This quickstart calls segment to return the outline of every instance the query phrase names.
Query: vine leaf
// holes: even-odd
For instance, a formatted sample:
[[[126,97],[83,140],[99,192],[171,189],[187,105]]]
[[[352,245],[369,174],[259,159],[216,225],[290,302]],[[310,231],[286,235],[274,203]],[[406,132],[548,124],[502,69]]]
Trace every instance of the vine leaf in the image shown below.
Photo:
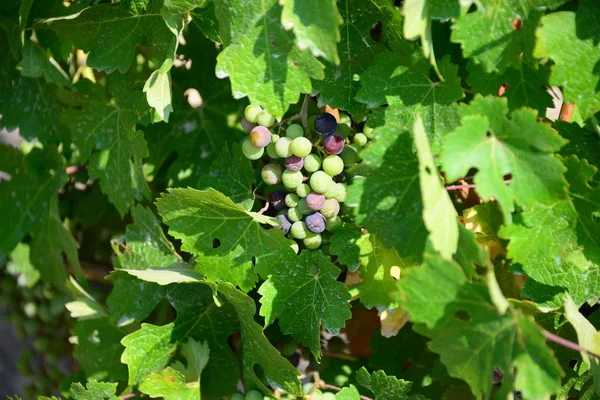
[[[566,143],[549,125],[537,122],[537,112],[527,109],[522,109],[512,112],[511,119],[507,118],[507,103],[505,98],[483,97],[476,95],[470,105],[464,105],[460,107],[462,125],[447,136],[441,159],[448,182],[452,182],[466,175],[470,168],[479,169],[474,178],[476,190],[482,199],[489,200],[494,197],[501,207],[507,224],[511,222],[515,202],[526,207],[531,207],[540,203],[549,204],[558,200],[565,195],[566,182],[563,176],[565,169],[561,161],[552,155]],[[511,174],[512,180],[509,185],[504,182],[505,176]],[[523,136],[523,132],[536,132]]]
[[[260,2],[252,1],[224,0],[215,3],[217,15],[226,47],[217,57],[216,75],[220,78],[230,77],[233,95],[237,99],[248,96],[251,103],[261,105],[276,117],[281,117],[287,110],[290,104],[297,103],[301,93],[310,93],[312,89],[311,78],[323,79],[323,65],[307,51],[300,50],[296,45],[293,33],[284,30],[281,24],[281,13],[282,9],[277,0],[268,0]]]
[[[305,345],[310,348],[317,360],[321,358],[321,336],[320,331],[321,325],[330,332],[337,333],[344,325],[345,321],[351,317],[349,301],[351,297],[343,283],[335,281],[341,271],[331,263],[330,258],[318,251],[313,252],[303,251],[299,257],[295,257],[295,264],[283,263],[275,265],[272,272],[267,281],[259,288],[259,292],[262,296],[260,314],[265,317],[265,325],[272,324],[277,317],[283,333],[293,334]]]
[[[57,85],[67,87],[71,85],[71,79],[56,61],[53,57],[48,57],[40,46],[29,41],[27,41],[23,46],[22,50],[23,56],[17,67],[21,69],[21,75],[30,78],[38,78],[43,76],[46,82],[57,84]]]
[[[337,65],[340,61],[337,49],[337,42],[340,41],[340,35],[339,26],[342,22],[335,0],[328,0],[324,1],[314,0],[309,1],[303,0],[285,0],[281,3],[283,6],[281,20],[283,27],[288,30],[292,29],[296,37],[297,46],[301,50],[309,49],[315,57],[323,57]]]
[[[408,399],[422,399],[421,395],[417,397],[407,395],[411,391],[412,382],[402,380],[392,376],[387,376],[384,371],[376,371],[371,374],[367,371],[365,367],[361,367],[356,374],[357,383],[374,393],[374,399],[379,400]]]
[[[18,276],[17,281],[19,287],[23,287],[29,289],[35,286],[39,280],[40,274],[37,268],[30,262],[30,245],[23,243],[18,243],[17,245],[11,253],[9,257],[11,261],[7,261],[6,269],[8,273],[14,276]]]
[[[97,382],[93,380],[88,382],[85,387],[79,383],[73,383],[69,391],[69,395],[76,400],[117,400],[120,398],[115,395],[116,393],[118,383],[113,383]]]
[[[439,77],[440,74],[437,65],[434,52],[432,36],[432,22],[429,13],[431,5],[428,0],[409,0],[404,3],[403,8],[404,21],[403,32],[405,38],[410,40],[420,38],[424,57],[429,60]]]
[[[362,258],[370,254],[373,250],[373,245],[369,239],[370,235],[364,234],[358,229],[349,224],[344,224],[336,229],[330,239],[330,254],[337,256],[340,263],[348,268],[352,272],[356,271],[360,268]]]

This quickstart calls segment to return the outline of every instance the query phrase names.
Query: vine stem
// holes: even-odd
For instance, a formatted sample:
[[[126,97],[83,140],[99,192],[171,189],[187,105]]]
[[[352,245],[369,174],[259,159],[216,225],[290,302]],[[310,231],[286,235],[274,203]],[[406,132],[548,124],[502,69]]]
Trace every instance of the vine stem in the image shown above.
[[[142,393],[130,393],[132,394],[128,394],[120,396],[120,398],[124,400],[127,399],[137,396],[138,396]]]
[[[544,331],[544,336],[549,340],[562,346],[576,351],[585,353],[598,359],[600,359],[600,355],[597,354],[587,349],[583,348],[576,343],[570,341],[554,334],[548,331]]]
[[[468,189],[477,187],[477,184],[463,184],[461,185],[451,185],[444,187],[449,191],[465,189]],[[512,180],[510,179],[508,179],[503,181],[505,182],[503,183],[508,184],[512,182]]]

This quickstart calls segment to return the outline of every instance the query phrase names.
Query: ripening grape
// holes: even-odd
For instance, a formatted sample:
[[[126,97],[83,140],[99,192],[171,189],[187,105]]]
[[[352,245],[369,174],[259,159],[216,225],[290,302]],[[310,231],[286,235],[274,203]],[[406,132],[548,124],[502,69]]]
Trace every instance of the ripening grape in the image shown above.
[[[263,396],[262,393],[256,390],[252,390],[248,392],[245,397],[245,400],[263,400]]]
[[[314,172],[310,178],[310,185],[313,190],[320,193],[326,193],[327,191],[334,183],[331,177],[322,171]]]
[[[243,395],[239,393],[234,393],[236,394],[232,395],[230,400],[245,400],[245,399],[244,395]]]
[[[303,181],[303,176],[301,172],[297,171],[285,170],[282,175],[282,181],[284,185],[287,189],[292,190],[296,189]]]
[[[301,125],[296,124],[292,124],[287,128],[286,132],[286,136],[295,139],[295,138],[304,136],[304,130]]]
[[[310,192],[306,197],[306,203],[308,207],[309,208],[314,211],[317,211],[321,209],[325,201],[325,196],[316,192]]]
[[[257,105],[249,105],[245,108],[244,115],[248,122],[255,123],[257,122],[258,114],[263,111],[262,107],[261,107]]]
[[[287,137],[281,137],[275,144],[275,150],[278,156],[282,158],[287,158],[294,154],[292,153],[291,149],[292,139]]]
[[[298,203],[297,209],[299,210],[301,214],[306,215],[308,215],[314,212],[314,211],[309,208],[306,202],[306,198],[301,198]]]
[[[311,173],[315,172],[319,170],[321,166],[321,158],[316,154],[308,154],[304,159],[304,168],[307,172]]]
[[[315,130],[322,136],[328,136],[333,134],[336,130],[338,124],[336,118],[331,114],[327,113],[323,113],[316,117],[314,124]]]
[[[264,110],[257,115],[257,123],[260,125],[264,126],[269,127],[274,124],[275,120],[275,119],[268,111]]]
[[[282,177],[282,172],[283,172],[281,168],[278,164],[274,163],[269,163],[263,167],[261,173],[261,177],[266,184],[270,186],[273,186],[281,183]]]
[[[316,233],[320,233],[324,231],[326,224],[326,219],[320,212],[316,212],[310,215],[305,218],[305,222],[307,229],[311,232]]]
[[[340,157],[336,155],[328,155],[323,161],[322,167],[324,172],[331,176],[335,176],[339,174],[343,171],[344,167],[344,163]]]
[[[327,199],[324,204],[320,211],[321,214],[326,218],[332,218],[338,215],[340,208],[338,201],[334,199]]]
[[[242,151],[245,157],[251,160],[256,160],[260,158],[261,158],[264,153],[264,148],[258,148],[254,146],[251,144],[249,139],[247,139],[243,142],[242,147]]]
[[[342,222],[340,217],[339,216],[335,216],[335,217],[328,219],[327,218],[326,226],[326,230],[330,232],[334,232],[336,228],[340,226]]]
[[[298,205],[299,197],[298,195],[293,193],[288,193],[285,198],[285,202],[286,206],[292,208],[292,207],[296,207]]]
[[[363,146],[365,146],[368,141],[368,140],[367,136],[362,133],[358,133],[354,135],[353,141],[354,143],[362,147]]]
[[[270,205],[276,210],[281,210],[285,208],[285,198],[287,194],[285,190],[279,190],[272,192],[270,196]]]
[[[241,121],[241,125],[243,129],[247,132],[250,132],[253,128],[257,126],[257,124],[249,121],[244,117],[242,117]]]
[[[262,126],[257,126],[253,128],[249,135],[249,140],[251,144],[255,147],[262,148],[266,147],[271,141],[271,133],[266,127]]]
[[[304,244],[307,249],[316,249],[320,246],[322,242],[322,238],[320,234],[316,234],[311,232],[308,232],[306,238],[302,240]]]
[[[303,183],[296,188],[296,193],[299,197],[303,198],[307,196],[311,191],[311,187],[307,184]]]
[[[338,136],[332,135],[325,138],[323,145],[324,148],[327,153],[337,155],[343,151],[344,147],[344,140]]]
[[[312,143],[308,138],[304,137],[298,137],[293,140],[291,146],[291,150],[293,154],[299,157],[305,157],[311,153],[312,147]]]
[[[286,234],[288,233],[291,227],[291,224],[287,217],[284,215],[277,215],[276,217],[282,224],[276,228],[283,230],[285,233]]]
[[[292,155],[285,160],[285,165],[288,170],[293,171],[300,171],[302,168],[304,164],[304,159],[295,155]]]
[[[289,208],[287,211],[287,216],[289,220],[289,221],[294,222],[301,221],[304,215],[302,213],[298,207],[297,206],[295,207]]]
[[[301,221],[297,221],[292,224],[290,231],[292,237],[296,239],[302,239],[306,238],[309,232],[306,227],[305,223]]]

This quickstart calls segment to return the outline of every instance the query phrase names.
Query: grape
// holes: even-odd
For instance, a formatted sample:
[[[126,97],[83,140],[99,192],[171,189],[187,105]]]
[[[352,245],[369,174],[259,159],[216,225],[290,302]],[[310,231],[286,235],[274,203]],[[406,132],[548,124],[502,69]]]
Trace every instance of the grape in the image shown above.
[[[337,183],[331,187],[325,194],[325,197],[328,199],[332,198],[338,201],[339,202],[344,202],[346,198],[346,189],[345,185],[340,183]]]
[[[362,133],[358,133],[354,135],[353,142],[361,147],[364,146],[367,144],[368,140],[367,136]]]
[[[288,193],[284,190],[279,190],[272,192],[270,196],[271,200],[270,201],[271,206],[276,210],[281,210],[285,208],[285,198],[287,194]]]
[[[309,193],[306,198],[306,203],[308,207],[312,210],[317,211],[321,209],[325,201],[325,196],[321,194],[314,192]]]
[[[344,164],[345,167],[349,167],[351,166],[360,160],[360,159],[356,151],[353,147],[349,146],[345,146],[341,153],[340,152],[339,157],[343,160]]]
[[[334,232],[336,229],[336,228],[340,226],[342,222],[339,216],[335,216],[335,217],[328,219],[326,225],[326,230],[330,232]]]
[[[314,124],[315,130],[322,136],[327,136],[332,135],[335,131],[337,127],[337,122],[336,118],[331,114],[327,113],[323,113],[316,117]]]
[[[267,146],[271,141],[271,133],[266,127],[262,126],[257,126],[250,132],[249,137],[250,142],[254,147],[263,148]]]
[[[321,235],[310,232],[308,232],[306,238],[302,240],[304,244],[307,249],[316,249],[321,245],[322,241]]]
[[[303,158],[293,155],[285,160],[285,165],[288,170],[293,171],[299,171],[303,168],[304,162]]]
[[[343,151],[344,147],[344,140],[338,136],[334,135],[333,135],[326,137],[323,144],[324,148],[327,153],[336,155],[341,153]]]
[[[342,124],[351,125],[351,119],[349,115],[344,113],[339,113],[339,123]]]
[[[258,124],[264,126],[269,127],[274,124],[275,120],[275,119],[268,111],[264,110],[257,115],[257,120]]]
[[[351,128],[348,125],[340,123],[337,128],[334,134],[342,138],[346,138],[350,136],[351,132]]]
[[[258,114],[264,110],[261,109],[263,108],[258,105],[249,105],[245,108],[244,115],[248,122],[255,123],[257,122]]]
[[[322,400],[336,400],[336,396],[333,393],[329,392],[325,392],[324,394],[323,392]]]
[[[234,393],[236,394],[232,395],[230,400],[243,400],[245,399],[244,395],[243,395],[239,393]]]
[[[302,220],[303,216],[302,212],[301,212],[297,206],[295,207],[289,208],[287,211],[287,215],[288,219],[292,222],[296,222]]]
[[[331,177],[322,171],[314,172],[310,178],[310,185],[313,190],[320,193],[325,193],[334,183]]]
[[[318,171],[321,166],[321,159],[318,155],[314,154],[308,154],[304,159],[304,169],[308,172],[312,173]]]
[[[291,227],[291,224],[287,217],[284,215],[277,215],[276,217],[282,224],[276,228],[283,230],[285,233],[286,234],[288,233]]]
[[[286,132],[286,136],[295,139],[295,138],[304,136],[304,132],[303,127],[297,124],[292,124],[287,128]]]
[[[245,157],[251,160],[256,160],[260,158],[264,153],[264,148],[259,148],[255,147],[251,144],[249,139],[247,139],[243,142],[242,146],[242,150]]]
[[[285,170],[282,175],[282,181],[285,187],[289,189],[289,190],[293,190],[297,188],[303,181],[303,174],[299,171]]]
[[[338,201],[334,199],[327,199],[324,204],[320,211],[321,214],[326,218],[332,218],[338,215],[340,208]]]
[[[317,212],[309,215],[305,218],[305,222],[307,229],[311,232],[316,233],[320,233],[324,231],[326,224],[326,219],[321,213]]]
[[[299,202],[297,208],[300,212],[301,214],[306,215],[313,213],[313,209],[312,211],[308,206],[306,202],[306,198],[302,198]]]
[[[369,127],[365,125],[363,128],[363,132],[365,136],[369,139],[373,139],[373,133],[374,129]]]
[[[263,167],[261,172],[261,176],[263,180],[267,185],[272,186],[276,185],[281,183],[282,175],[282,169],[278,164],[274,163],[269,163]]]
[[[295,242],[295,241],[292,241],[291,245],[290,243],[290,246],[294,251],[297,255],[299,252],[299,247],[298,243]]]
[[[292,208],[298,206],[299,196],[293,193],[288,193],[285,198],[285,202],[286,206]]]
[[[244,117],[242,117],[241,121],[241,125],[243,129],[247,132],[250,132],[253,128],[257,126],[257,124],[249,121]]]
[[[304,157],[310,154],[312,148],[312,144],[308,138],[302,137],[294,138],[291,145],[291,150],[293,154],[299,157]]]
[[[248,392],[245,397],[245,400],[263,400],[263,396],[262,393],[256,390],[252,390]]]
[[[336,155],[328,155],[323,161],[323,171],[329,175],[334,176],[340,174],[344,168],[344,164],[341,158]]]
[[[276,143],[272,142],[267,145],[266,150],[268,156],[273,159],[276,159],[280,158],[278,154],[276,152],[275,147]]]
[[[275,150],[278,156],[283,158],[287,158],[293,155],[291,148],[292,141],[293,140],[287,137],[281,137],[275,144]]]
[[[303,198],[307,196],[311,191],[310,185],[303,183],[296,188],[296,193],[299,197]]]
[[[290,231],[293,238],[298,239],[303,239],[307,237],[308,232],[305,223],[301,221],[297,221],[292,224]]]

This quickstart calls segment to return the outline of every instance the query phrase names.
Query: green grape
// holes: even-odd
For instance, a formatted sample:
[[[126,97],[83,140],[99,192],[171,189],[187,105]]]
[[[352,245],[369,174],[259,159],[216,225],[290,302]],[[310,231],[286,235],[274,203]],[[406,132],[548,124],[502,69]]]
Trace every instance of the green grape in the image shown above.
[[[35,303],[31,302],[28,302],[24,305],[23,310],[25,314],[28,318],[32,318],[36,316],[37,312],[37,307]]]
[[[341,124],[345,124],[349,126],[351,125],[351,119],[348,114],[340,113],[339,116],[339,123]]]
[[[275,149],[276,143],[272,142],[267,145],[266,150],[268,156],[273,159],[277,159],[280,158]]]
[[[257,122],[259,113],[263,111],[262,107],[258,105],[248,105],[245,109],[244,114],[245,118],[250,122],[252,123],[256,123]]]
[[[272,143],[276,143],[280,138],[280,136],[276,134],[271,133],[271,141]]]
[[[271,115],[268,111],[264,110],[258,114],[257,119],[258,124],[262,126],[269,127],[273,125],[275,121],[275,117]]]
[[[373,139],[373,133],[374,129],[369,127],[366,124],[363,128],[363,132],[365,136],[369,139]]]
[[[281,137],[275,144],[275,150],[278,156],[282,158],[287,158],[293,155],[291,148],[291,145],[293,140],[291,138],[285,137]]]
[[[325,218],[329,219],[334,217],[338,215],[340,208],[338,201],[334,199],[327,199],[324,204],[320,211],[320,212]]]
[[[308,184],[303,183],[296,188],[296,194],[301,198],[303,198],[307,196],[312,190]]]
[[[308,154],[304,159],[304,169],[308,172],[312,173],[317,171],[320,169],[321,165],[321,158],[316,154]]]
[[[311,250],[316,249],[320,246],[322,242],[322,238],[320,234],[316,234],[311,232],[307,232],[307,236],[303,240],[303,242],[306,248]]]
[[[303,127],[297,124],[292,124],[287,128],[286,132],[286,136],[291,138],[293,139],[304,136],[304,132]]]
[[[331,177],[322,171],[318,171],[313,173],[311,177],[309,182],[312,189],[317,192],[322,193],[326,193],[327,191],[334,183]]]
[[[293,241],[292,240],[292,244],[290,246],[294,251],[297,255],[299,252],[299,247],[298,243],[297,243]]]
[[[343,171],[344,167],[344,163],[340,157],[335,155],[328,155],[323,161],[323,171],[327,174],[331,176],[335,176],[339,174]]]
[[[308,233],[310,233],[307,229],[305,223],[301,221],[297,221],[292,224],[290,231],[292,236],[296,239],[302,239],[306,238]]]
[[[334,134],[342,138],[347,138],[351,133],[351,129],[348,125],[340,123],[337,128]]]
[[[302,137],[298,137],[292,140],[291,149],[292,153],[298,157],[305,157],[311,153],[312,148],[312,144],[308,138]]]
[[[303,215],[297,206],[292,208],[287,209],[287,216],[289,220],[290,221],[295,223],[296,222],[301,220],[303,216]]]
[[[260,148],[254,147],[251,143],[249,139],[245,139],[242,145],[242,150],[245,157],[251,160],[256,160],[260,158],[261,158],[264,153],[264,148]]]
[[[336,398],[334,394],[330,392],[324,392],[322,396],[322,400],[335,400]]]
[[[350,146],[345,146],[341,153],[340,152],[339,157],[343,160],[344,164],[345,167],[349,167],[351,166],[360,160],[360,159],[355,149]]]
[[[314,385],[313,383],[307,383],[302,386],[303,394],[305,396],[306,396],[310,394],[311,390]]]
[[[315,121],[318,115],[312,115],[308,118],[307,122],[308,122],[309,129],[311,129],[311,131],[314,131]]]
[[[339,216],[334,216],[333,218],[327,219],[326,226],[326,230],[330,232],[334,232],[341,224],[342,222]]]
[[[306,202],[306,198],[301,198],[298,203],[297,209],[299,210],[302,215],[308,215],[313,213],[314,211],[309,208]]]
[[[297,188],[303,181],[303,175],[301,171],[297,171],[285,170],[282,175],[282,181],[285,187],[289,189],[289,190],[293,190]]]
[[[269,163],[263,167],[261,173],[261,177],[267,185],[272,186],[279,184],[282,180],[282,173],[283,173],[282,169],[279,164],[273,163]]]
[[[358,133],[354,135],[353,142],[361,147],[364,146],[367,144],[368,140],[367,136],[362,133]]]
[[[232,395],[230,400],[243,400],[245,399],[244,395],[240,394],[241,393],[237,393],[233,395]]]
[[[339,202],[344,202],[346,198],[346,194],[347,194],[345,185],[341,183],[335,183],[325,194],[326,199],[332,198],[338,201]]]
[[[293,193],[288,193],[285,198],[285,202],[286,206],[292,208],[297,206],[298,205],[299,197],[298,195]]]
[[[263,397],[262,393],[256,390],[250,390],[245,396],[245,400],[263,400]]]

